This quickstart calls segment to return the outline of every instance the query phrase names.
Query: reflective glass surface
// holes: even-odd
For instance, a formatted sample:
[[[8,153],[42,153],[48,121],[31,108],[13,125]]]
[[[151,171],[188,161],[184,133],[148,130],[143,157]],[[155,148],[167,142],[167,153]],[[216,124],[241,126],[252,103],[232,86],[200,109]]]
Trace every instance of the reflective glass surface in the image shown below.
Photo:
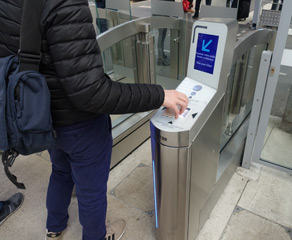
[[[143,83],[160,84],[166,89],[175,89],[185,76],[185,32],[184,21],[179,19],[175,19],[167,17],[163,17],[162,21],[173,21],[173,24],[167,24],[170,28],[151,28],[149,33],[143,33],[136,34],[122,41],[121,41],[102,52],[104,67],[106,73],[110,76],[113,81],[118,81],[126,83]],[[131,114],[127,114],[125,115],[118,115],[112,116],[113,128],[133,115]],[[163,58],[159,58],[161,52]]]
[[[243,55],[233,65],[228,79],[226,95],[226,105],[224,117],[224,123],[222,131],[221,144],[221,151],[242,123],[246,118],[251,111],[252,103],[256,85],[256,83],[259,67],[262,51],[266,50],[267,46],[266,44],[261,44],[255,46],[250,50]]]
[[[185,58],[185,30],[183,26],[179,29],[159,28],[155,28],[152,32],[154,37],[155,47],[155,57],[156,79],[156,83],[162,85],[166,89],[175,89],[178,85],[184,78],[186,74],[185,71],[185,65],[187,60]]]
[[[89,0],[96,4],[96,18],[97,34],[103,33],[107,30],[125,22],[132,20],[130,0],[118,0],[120,1],[112,0]]]
[[[290,169],[292,169],[292,123],[292,53],[292,26],[290,23],[290,27],[284,52],[281,64],[280,72],[277,85],[269,120],[268,128],[267,128],[265,137],[264,146],[261,155],[261,159],[268,162]]]
[[[135,53],[134,49],[135,39],[135,35],[122,41],[114,45],[109,49],[107,49],[102,53],[105,72],[109,75],[112,80],[125,83],[135,83],[134,69]],[[123,115],[111,115],[113,127],[117,125],[128,118],[132,114],[127,114]]]

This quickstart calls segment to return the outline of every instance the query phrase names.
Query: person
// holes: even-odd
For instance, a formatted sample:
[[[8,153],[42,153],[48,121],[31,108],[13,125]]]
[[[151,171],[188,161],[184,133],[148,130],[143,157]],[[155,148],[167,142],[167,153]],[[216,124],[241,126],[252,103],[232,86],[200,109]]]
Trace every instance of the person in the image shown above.
[[[22,204],[24,199],[24,195],[23,194],[19,192],[11,196],[8,200],[4,201],[0,201],[0,225],[1,225],[14,213],[20,208]]]
[[[201,3],[201,0],[196,0],[195,8],[195,12],[193,16],[194,19],[197,19],[199,16],[200,7]],[[206,0],[206,5],[211,5],[212,1],[213,0]]]
[[[118,219],[107,227],[105,222],[107,207],[107,183],[109,175],[112,145],[111,124],[109,114],[120,114],[141,112],[156,109],[162,106],[172,109],[176,118],[185,111],[188,101],[186,95],[175,90],[164,90],[160,85],[142,84],[129,84],[112,81],[104,72],[100,50],[97,42],[91,14],[88,5],[88,0],[73,0],[61,1],[45,0],[43,6],[40,23],[40,28],[42,35],[40,72],[45,76],[51,93],[51,110],[54,127],[57,135],[55,148],[49,149],[52,166],[52,170],[48,185],[46,205],[47,209],[46,239],[58,239],[66,228],[69,217],[68,210],[74,184],[78,203],[79,221],[82,226],[82,240],[103,240],[120,239],[125,231],[126,221]],[[22,4],[24,0],[16,0],[12,1],[0,0],[0,30],[0,57],[18,54]]]
[[[189,7],[192,8],[193,6],[193,0],[188,0],[189,2]]]
[[[183,2],[183,8],[184,12],[189,12],[194,13],[194,10],[192,8],[192,3],[188,0],[183,0],[182,4]]]
[[[238,0],[226,0],[226,7],[231,8],[237,8],[238,2]]]
[[[159,29],[158,30],[158,42],[157,40],[158,56],[157,65],[169,66],[170,64],[168,60],[167,59],[167,55],[165,53],[164,49],[164,45],[166,37],[167,32],[167,28],[161,28]],[[176,0],[161,0],[164,1],[170,1],[174,2]]]
[[[158,49],[158,54],[157,65],[169,66],[170,64],[168,60],[167,59],[167,55],[165,53],[164,49],[164,45],[166,37],[167,32],[167,28],[162,28],[158,29],[158,41],[157,45]]]

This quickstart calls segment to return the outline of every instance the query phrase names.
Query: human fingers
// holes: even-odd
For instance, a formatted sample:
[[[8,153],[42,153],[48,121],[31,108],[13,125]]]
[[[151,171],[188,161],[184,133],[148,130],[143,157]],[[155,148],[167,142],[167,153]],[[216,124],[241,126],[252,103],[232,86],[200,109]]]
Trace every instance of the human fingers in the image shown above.
[[[183,93],[179,92],[175,90],[165,90],[165,96],[164,103],[161,105],[168,107],[174,104],[180,103],[180,105],[184,106],[188,104],[188,100],[187,96]]]
[[[181,115],[186,109],[188,105],[189,100],[185,94],[178,92],[178,98],[176,104],[177,105],[179,105],[179,111]]]
[[[165,90],[165,99],[163,105],[164,106],[172,110],[174,113],[176,119],[178,118],[180,114],[184,112],[186,108],[188,103],[188,99],[185,94],[182,93],[175,90]]]
[[[188,102],[183,101],[179,100],[181,101],[178,101],[179,109],[179,114],[180,114],[184,113],[188,105]]]

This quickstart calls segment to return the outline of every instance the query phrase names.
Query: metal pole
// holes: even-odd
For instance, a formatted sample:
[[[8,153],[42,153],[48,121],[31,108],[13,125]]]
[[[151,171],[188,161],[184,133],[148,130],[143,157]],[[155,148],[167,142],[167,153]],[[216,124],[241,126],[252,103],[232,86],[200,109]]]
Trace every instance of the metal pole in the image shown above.
[[[254,13],[252,23],[252,29],[257,29],[260,21],[260,17],[262,2],[262,0],[256,0],[255,3],[254,9]]]

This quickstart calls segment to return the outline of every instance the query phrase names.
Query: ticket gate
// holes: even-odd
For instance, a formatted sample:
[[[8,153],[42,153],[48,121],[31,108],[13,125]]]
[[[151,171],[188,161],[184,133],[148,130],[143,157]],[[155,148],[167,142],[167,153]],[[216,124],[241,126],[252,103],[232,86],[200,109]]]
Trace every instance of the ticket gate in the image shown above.
[[[159,240],[194,240],[199,231],[205,215],[209,215],[212,209],[204,206],[216,185],[216,178],[218,166],[220,147],[220,140],[223,116],[224,98],[227,80],[231,65],[238,26],[236,21],[229,19],[203,19],[195,22],[193,26],[187,73],[187,77],[182,81],[177,90],[186,94],[190,100],[185,112],[175,119],[173,113],[164,108],[160,108],[150,121],[151,133],[155,211],[157,234]]]

